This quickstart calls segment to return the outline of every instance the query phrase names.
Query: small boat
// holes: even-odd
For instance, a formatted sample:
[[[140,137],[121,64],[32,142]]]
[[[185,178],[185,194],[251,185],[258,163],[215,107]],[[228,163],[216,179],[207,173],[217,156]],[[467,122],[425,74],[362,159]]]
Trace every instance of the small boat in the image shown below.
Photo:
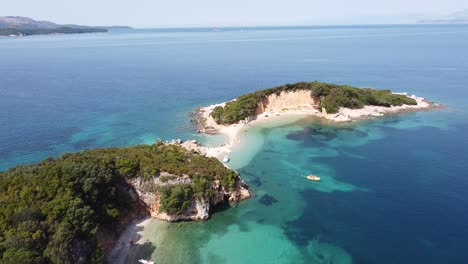
[[[140,259],[139,262],[145,264],[154,264],[156,263],[150,260],[148,260]]]
[[[312,175],[307,176],[307,179],[314,181],[320,181],[321,178],[315,175],[311,174]]]
[[[224,156],[223,160],[221,160],[225,163],[228,163],[230,160],[228,156]]]

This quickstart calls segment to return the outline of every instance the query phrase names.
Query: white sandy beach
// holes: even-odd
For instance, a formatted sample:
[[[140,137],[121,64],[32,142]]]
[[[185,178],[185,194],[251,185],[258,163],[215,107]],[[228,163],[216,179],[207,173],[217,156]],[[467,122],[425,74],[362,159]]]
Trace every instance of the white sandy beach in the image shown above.
[[[129,262],[126,260],[131,260],[135,259],[140,252],[139,247],[143,245],[145,242],[143,238],[144,229],[151,221],[150,217],[133,222],[121,233],[119,238],[114,247],[108,256],[108,262],[115,264],[124,264]]]

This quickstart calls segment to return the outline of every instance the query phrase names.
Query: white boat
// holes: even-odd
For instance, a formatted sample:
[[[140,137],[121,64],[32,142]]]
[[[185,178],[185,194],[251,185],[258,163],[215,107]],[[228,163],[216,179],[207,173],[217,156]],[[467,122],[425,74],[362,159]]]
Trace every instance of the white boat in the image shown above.
[[[228,163],[230,160],[228,156],[224,156],[223,160],[221,160],[225,163]]]
[[[139,262],[145,264],[155,264],[155,262],[148,260],[140,259]]]
[[[322,179],[320,177],[312,174],[308,176],[307,175],[307,179],[314,181],[319,181]]]

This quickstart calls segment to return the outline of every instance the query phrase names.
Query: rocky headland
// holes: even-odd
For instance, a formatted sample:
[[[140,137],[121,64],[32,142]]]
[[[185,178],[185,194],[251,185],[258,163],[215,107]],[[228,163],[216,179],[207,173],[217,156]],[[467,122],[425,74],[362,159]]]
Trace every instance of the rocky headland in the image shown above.
[[[159,141],[155,144],[120,148],[107,148],[64,154],[57,158],[50,158],[36,164],[15,167],[0,173],[0,205],[1,241],[16,241],[15,244],[3,244],[6,254],[13,254],[18,245],[27,249],[29,259],[33,258],[35,263],[100,263],[105,255],[115,247],[121,233],[135,220],[150,217],[171,222],[208,219],[215,206],[233,205],[252,196],[249,186],[241,179],[239,174],[223,165],[219,160],[182,147],[178,142],[168,143]],[[19,239],[17,233],[21,233],[24,239]],[[23,263],[23,259],[19,259],[18,263]],[[132,245],[134,241],[126,241]]]

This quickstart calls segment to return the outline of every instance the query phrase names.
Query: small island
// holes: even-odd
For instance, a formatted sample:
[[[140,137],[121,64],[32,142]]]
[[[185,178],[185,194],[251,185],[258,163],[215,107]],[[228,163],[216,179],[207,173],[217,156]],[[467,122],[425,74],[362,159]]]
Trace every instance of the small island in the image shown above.
[[[431,104],[426,102],[423,104],[424,99],[400,93],[393,93],[389,90],[379,90],[367,88],[358,88],[345,85],[341,85],[325,83],[315,81],[310,83],[302,82],[290,84],[259,91],[241,96],[232,101],[214,107],[210,115],[218,125],[228,125],[252,118],[269,110],[273,110],[285,112],[292,110],[316,110],[320,112],[322,117],[336,121],[349,121],[358,117],[357,115],[349,112],[348,110],[367,109],[375,112],[353,111],[361,117],[366,116],[366,112],[370,115],[379,114],[387,112],[396,112],[405,109],[417,109],[429,107]]]
[[[382,90],[367,88],[359,88],[350,86],[313,81],[314,82],[300,82],[292,84],[287,84],[243,95],[230,101],[199,108],[192,114],[192,121],[198,128],[198,133],[215,134],[224,134],[229,139],[227,143],[215,148],[210,148],[199,146],[195,148],[206,155],[219,158],[229,153],[234,146],[240,143],[239,137],[241,131],[245,130],[247,126],[252,126],[259,122],[267,122],[273,118],[287,118],[292,115],[315,116],[331,122],[347,122],[366,119],[405,112],[427,110],[442,107],[441,105],[428,101],[424,98],[404,93],[396,93],[389,90]]]
[[[97,149],[62,155],[56,159],[50,158],[36,164],[16,167],[0,173],[0,252],[2,263],[101,263],[115,244],[120,234],[131,221],[147,216],[169,221],[192,220],[203,220],[208,218],[213,207],[223,204],[232,204],[252,196],[249,187],[240,177],[238,173],[225,167],[218,159],[207,157],[186,149],[178,143],[170,143],[159,141],[155,144],[121,148]]]
[[[395,113],[427,109],[440,106],[421,97],[409,96],[405,93],[395,93],[389,90],[380,90],[368,88],[360,88],[344,85],[332,84],[315,81],[310,83],[304,82],[284,85],[255,92],[240,96],[231,101],[206,107],[199,108],[195,116],[194,122],[200,126],[200,132],[216,131],[221,126],[226,126],[241,123],[246,123],[267,114],[292,113],[300,113],[313,115],[337,122],[348,121],[383,115],[389,113]]]

